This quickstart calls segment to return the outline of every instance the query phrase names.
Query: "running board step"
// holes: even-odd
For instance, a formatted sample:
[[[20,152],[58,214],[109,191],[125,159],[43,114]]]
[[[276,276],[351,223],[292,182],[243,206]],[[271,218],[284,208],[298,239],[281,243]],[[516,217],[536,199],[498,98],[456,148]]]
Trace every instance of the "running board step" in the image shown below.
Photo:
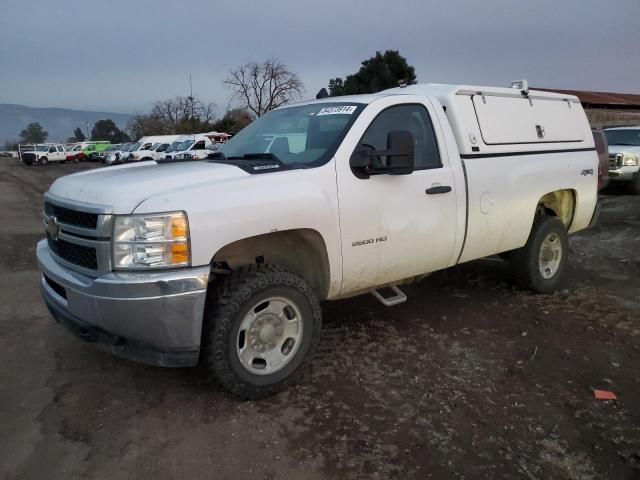
[[[383,297],[377,289],[372,289],[371,291],[372,295],[384,305],[388,307],[394,306],[403,303],[407,300],[407,296],[395,285],[391,285],[386,288],[390,288],[396,295],[389,297]]]

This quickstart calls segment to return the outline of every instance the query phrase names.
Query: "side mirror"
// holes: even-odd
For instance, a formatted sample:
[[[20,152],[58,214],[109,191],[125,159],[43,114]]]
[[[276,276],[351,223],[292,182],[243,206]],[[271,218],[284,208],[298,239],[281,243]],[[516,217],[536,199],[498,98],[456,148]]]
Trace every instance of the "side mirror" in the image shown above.
[[[389,132],[387,138],[387,169],[389,174],[394,175],[404,175],[413,173],[415,163],[414,140],[413,134],[408,131],[402,131],[398,130]]]
[[[361,179],[368,179],[372,171],[372,157],[368,154],[374,150],[366,147],[358,146],[350,157],[350,166],[355,176]]]
[[[382,174],[401,175],[411,174],[413,172],[415,163],[414,140],[412,133],[398,130],[399,131],[390,131],[387,136],[387,150],[376,150],[370,145],[360,145],[353,153],[350,159],[350,166],[355,176],[361,179],[367,179],[372,175]],[[382,162],[382,157],[386,157],[386,162]]]

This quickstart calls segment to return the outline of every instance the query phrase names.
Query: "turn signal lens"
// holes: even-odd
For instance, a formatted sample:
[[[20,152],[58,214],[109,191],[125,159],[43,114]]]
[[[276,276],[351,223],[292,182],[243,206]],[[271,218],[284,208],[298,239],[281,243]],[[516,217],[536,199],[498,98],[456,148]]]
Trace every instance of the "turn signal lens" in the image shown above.
[[[181,264],[188,263],[189,259],[189,251],[187,243],[178,243],[171,246],[172,262],[174,264]]]
[[[172,218],[171,229],[172,227],[172,238],[175,240],[186,239],[188,234],[188,230],[186,218],[183,216],[177,216]]]

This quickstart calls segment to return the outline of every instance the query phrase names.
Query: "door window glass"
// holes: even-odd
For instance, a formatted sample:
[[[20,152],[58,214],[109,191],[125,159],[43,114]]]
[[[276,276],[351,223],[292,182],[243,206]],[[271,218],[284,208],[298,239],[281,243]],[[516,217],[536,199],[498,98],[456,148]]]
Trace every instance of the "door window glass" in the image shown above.
[[[408,131],[413,134],[415,151],[415,170],[442,167],[434,130],[428,112],[424,106],[416,104],[408,104],[390,107],[379,114],[367,129],[359,144],[371,147],[376,150],[385,150],[387,146],[387,137],[389,132],[400,130]],[[382,156],[378,160],[384,164],[387,158]]]

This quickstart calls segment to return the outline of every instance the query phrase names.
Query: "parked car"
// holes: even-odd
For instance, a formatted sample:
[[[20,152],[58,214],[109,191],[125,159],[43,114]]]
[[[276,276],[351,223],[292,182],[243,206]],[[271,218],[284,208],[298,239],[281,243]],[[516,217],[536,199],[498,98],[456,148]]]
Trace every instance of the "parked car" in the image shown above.
[[[636,195],[640,195],[640,126],[635,127],[626,127],[610,128],[603,130],[608,143],[609,155],[609,181],[618,183],[623,182],[628,184],[631,192]]]
[[[90,155],[89,159],[93,161],[99,161],[104,163],[106,156],[111,152],[116,151],[120,148],[122,144],[111,144],[105,149],[99,152],[95,152]]]
[[[45,165],[51,162],[62,162],[66,161],[66,153],[64,145],[60,144],[38,144],[34,146],[33,150],[21,153],[21,161],[27,165],[38,164]]]
[[[118,148],[113,150],[106,155],[104,162],[107,165],[111,165],[120,163],[125,161],[125,160],[128,155],[129,150],[137,144],[130,142],[121,144]]]
[[[592,132],[594,139],[595,147],[599,157],[598,174],[598,190],[601,190],[607,186],[609,182],[609,155],[607,139],[604,133],[600,130],[593,129]]]
[[[577,96],[531,90],[523,80],[511,88],[456,85],[413,85],[372,94],[326,98],[278,108],[258,118],[220,148],[208,162],[129,164],[113,170],[101,169],[57,178],[45,195],[46,238],[37,244],[43,297],[54,318],[84,339],[120,356],[162,366],[190,366],[199,361],[233,394],[246,398],[260,398],[284,388],[308,362],[321,337],[321,302],[369,293],[388,307],[408,300],[400,286],[447,267],[501,253],[508,257],[517,285],[545,294],[559,287],[569,260],[568,235],[586,228],[596,219],[598,158],[587,119]],[[266,151],[265,138],[277,134]],[[304,134],[304,147],[296,142]]]

